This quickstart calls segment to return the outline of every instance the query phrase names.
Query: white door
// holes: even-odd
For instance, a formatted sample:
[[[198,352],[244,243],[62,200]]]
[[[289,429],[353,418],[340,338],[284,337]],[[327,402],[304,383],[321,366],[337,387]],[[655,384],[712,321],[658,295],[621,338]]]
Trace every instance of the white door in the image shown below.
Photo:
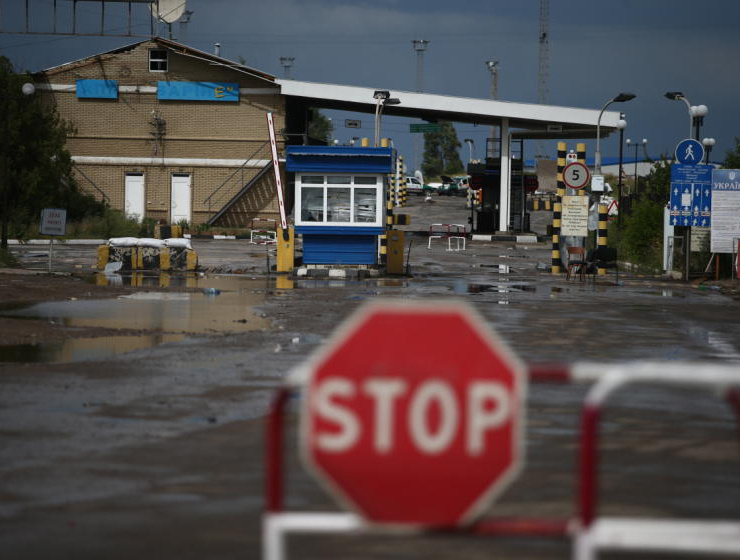
[[[176,224],[184,220],[189,223],[191,220],[191,178],[190,174],[174,173],[171,179],[171,223]]]
[[[125,178],[125,216],[133,218],[140,222],[144,217],[145,213],[145,185],[143,173],[126,173]]]

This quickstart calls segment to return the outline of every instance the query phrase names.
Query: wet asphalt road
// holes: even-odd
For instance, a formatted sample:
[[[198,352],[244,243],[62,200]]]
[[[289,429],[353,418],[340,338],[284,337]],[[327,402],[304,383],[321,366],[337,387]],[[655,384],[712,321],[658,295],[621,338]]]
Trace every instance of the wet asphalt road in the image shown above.
[[[438,245],[427,251],[425,237],[412,236],[411,278],[359,281],[301,280],[279,284],[265,275],[265,248],[232,241],[195,242],[202,266],[242,271],[226,280],[211,274],[194,280],[197,289],[227,282],[220,296],[247,295],[243,317],[258,324],[254,329],[212,332],[198,326],[183,337],[100,360],[77,354],[85,362],[0,364],[0,550],[3,558],[259,558],[263,476],[263,421],[268,401],[286,374],[329,336],[339,322],[365,301],[381,297],[421,301],[437,298],[465,301],[476,308],[520,357],[528,361],[710,360],[739,362],[740,338],[737,329],[738,302],[727,296],[657,279],[620,275],[620,285],[569,282],[536,269],[538,263],[549,263],[549,245],[471,242],[465,252],[448,252]],[[714,395],[673,389],[643,388],[621,391],[605,418],[602,451],[602,514],[740,519],[740,460],[733,416]],[[576,441],[579,409],[586,387],[534,385],[530,390],[527,423],[527,465],[522,475],[491,509],[491,514],[566,517],[574,513]],[[290,558],[568,558],[571,549],[567,542],[543,540],[381,537],[290,537]],[[295,414],[290,413],[288,507],[297,510],[337,510],[333,502],[298,465],[295,456]],[[446,199],[430,205],[416,199],[411,208],[417,222],[465,222],[461,199]],[[55,248],[62,269],[87,271],[95,259],[93,247]],[[430,343],[444,343],[444,332],[430,332]]]

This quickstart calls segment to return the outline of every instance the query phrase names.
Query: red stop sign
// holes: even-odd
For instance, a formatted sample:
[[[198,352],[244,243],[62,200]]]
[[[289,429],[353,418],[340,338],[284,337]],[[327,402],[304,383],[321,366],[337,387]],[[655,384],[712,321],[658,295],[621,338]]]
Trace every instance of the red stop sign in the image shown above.
[[[307,392],[301,416],[301,447],[307,466],[340,500],[374,522],[446,527],[471,521],[518,475],[523,447],[524,367],[470,309],[460,304],[411,305],[395,302],[367,306],[343,325],[333,339],[308,365]]]

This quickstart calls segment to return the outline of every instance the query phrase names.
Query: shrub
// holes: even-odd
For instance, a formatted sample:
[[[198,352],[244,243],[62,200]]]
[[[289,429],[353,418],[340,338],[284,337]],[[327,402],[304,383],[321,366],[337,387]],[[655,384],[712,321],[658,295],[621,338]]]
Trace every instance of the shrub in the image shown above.
[[[663,204],[647,199],[642,199],[634,205],[631,214],[626,220],[622,231],[616,239],[623,258],[631,262],[653,268],[661,268],[662,262]]]

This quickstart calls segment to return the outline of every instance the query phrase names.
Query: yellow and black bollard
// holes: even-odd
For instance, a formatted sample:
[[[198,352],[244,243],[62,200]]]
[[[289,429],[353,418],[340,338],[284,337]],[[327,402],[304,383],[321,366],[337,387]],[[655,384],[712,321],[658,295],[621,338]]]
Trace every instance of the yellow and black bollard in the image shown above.
[[[562,210],[562,198],[565,193],[565,186],[563,180],[563,170],[565,166],[567,146],[564,142],[558,142],[557,147],[557,186],[556,197],[553,210],[552,239],[552,274],[560,274],[562,270],[562,262],[560,252],[560,237]]]
[[[577,143],[577,161],[585,165],[586,165],[586,143]],[[582,188],[577,191],[577,196],[587,196],[586,188]]]
[[[598,203],[598,230],[597,243],[598,247],[606,247],[607,243],[607,224],[608,208],[606,204]],[[599,267],[597,270],[597,275],[606,275],[606,269]]]

